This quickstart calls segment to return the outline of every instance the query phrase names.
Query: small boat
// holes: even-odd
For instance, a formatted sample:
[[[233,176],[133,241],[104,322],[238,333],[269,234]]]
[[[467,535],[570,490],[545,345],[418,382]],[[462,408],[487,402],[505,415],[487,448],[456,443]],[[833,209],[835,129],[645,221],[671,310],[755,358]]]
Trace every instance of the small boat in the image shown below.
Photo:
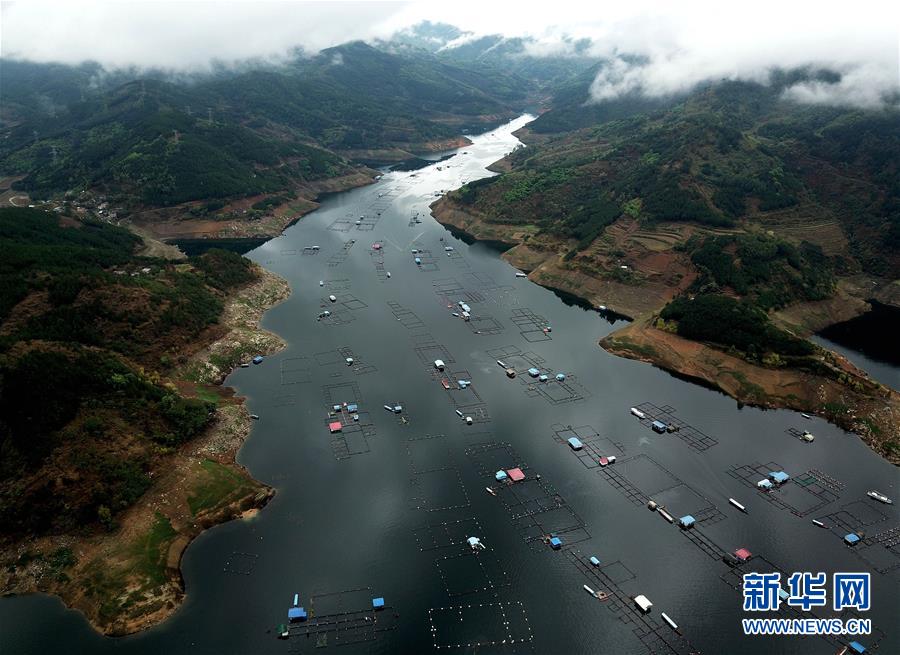
[[[606,311],[607,309],[607,307],[606,306],[601,304],[601,305],[598,306],[598,309],[601,311]]]
[[[527,274],[522,272],[517,272],[515,275],[515,277],[520,278],[527,278]]]
[[[240,366],[242,368],[249,368],[250,364],[245,362],[243,363],[241,363]]]
[[[496,490],[491,487],[487,487],[485,488],[488,493],[493,496],[496,496],[497,494]]]
[[[808,443],[812,443],[815,439],[814,435],[808,431],[804,431],[801,436],[801,440]]]
[[[592,596],[596,597],[596,592],[591,588],[588,585],[584,584],[583,589]]]
[[[867,496],[882,503],[887,504],[893,504],[893,501],[885,495],[877,491],[871,490],[867,492]]]
[[[299,605],[299,594],[297,593],[295,593],[293,599],[293,606],[295,607]]]
[[[254,420],[259,420],[260,416],[256,414],[250,414],[250,418]]]
[[[739,510],[744,513],[747,513],[746,507],[736,500],[732,498],[729,498],[728,500],[730,504],[737,508]]]
[[[639,410],[635,407],[631,407],[630,410],[631,414],[638,418],[643,420],[646,416],[643,412]]]
[[[496,360],[496,363],[502,368],[507,368],[505,363],[500,360]]]
[[[329,295],[328,299],[333,303],[337,300],[335,295],[331,294],[333,295]]]
[[[821,528],[827,528],[827,527],[823,522],[819,520],[813,519],[812,522],[815,525]]]
[[[668,624],[670,628],[678,634],[681,634],[681,631],[677,625],[665,612],[661,613],[661,618]]]
[[[463,413],[459,410],[457,410],[459,409],[455,410],[457,415],[461,418],[463,417]]]
[[[384,409],[393,413],[394,410],[392,406],[388,405],[383,405]]]
[[[322,287],[324,286],[324,281],[322,280],[319,281],[319,286]]]
[[[812,418],[809,414],[805,413],[801,413],[801,416],[805,419],[810,419]]]
[[[289,630],[285,624],[279,624],[278,629],[278,639],[289,639]]]
[[[448,380],[444,379],[442,379],[441,382],[442,386],[446,389],[449,390],[450,388],[450,384]]]
[[[391,272],[387,272],[386,275],[387,278],[391,278]]]
[[[663,507],[661,505],[658,509],[658,514],[662,516],[666,521],[670,523],[674,523],[675,521],[674,517]]]

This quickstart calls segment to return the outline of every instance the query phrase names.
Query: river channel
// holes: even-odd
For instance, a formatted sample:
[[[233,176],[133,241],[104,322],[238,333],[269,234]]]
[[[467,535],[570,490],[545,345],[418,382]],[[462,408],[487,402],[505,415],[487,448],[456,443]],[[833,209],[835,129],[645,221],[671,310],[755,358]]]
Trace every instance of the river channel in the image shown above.
[[[490,174],[485,167],[519,144],[513,132],[530,120],[527,115],[481,136],[449,158],[414,172],[387,172],[376,184],[328,197],[320,208],[246,256],[290,281],[292,297],[266,314],[262,325],[285,338],[287,349],[227,378],[260,417],[238,457],[254,477],[277,488],[277,496],[257,517],[216,527],[200,536],[183,556],[186,602],[169,621],[141,634],[119,639],[103,638],[56,599],[40,595],[0,600],[3,653],[563,653],[835,653],[848,638],[743,637],[740,574],[754,571],[798,572],[870,571],[873,609],[858,614],[872,619],[874,634],[857,640],[884,653],[900,653],[899,512],[865,496],[873,488],[899,500],[897,470],[856,438],[817,418],[738,406],[734,400],[644,364],[608,355],[596,343],[618,325],[595,312],[584,310],[521,277],[488,246],[461,242],[431,217],[428,207],[440,192]],[[310,618],[292,626],[288,640],[276,637],[296,593]],[[764,494],[755,486],[772,469],[792,476],[782,487]],[[754,553],[751,561],[732,568],[720,556],[743,547]],[[520,468],[525,480],[499,483],[495,472]],[[642,593],[654,604],[649,614],[640,614],[630,599]],[[844,546],[843,535],[861,528],[866,534],[860,546]],[[660,435],[650,428],[653,418],[681,429]],[[646,508],[650,499],[665,507],[676,523]],[[465,541],[472,535],[484,545],[476,554]],[[687,514],[697,521],[689,530],[676,525]],[[559,551],[544,542],[552,534],[562,539]],[[660,618],[663,611],[678,625],[681,636]],[[384,598],[385,610],[372,611],[372,598]],[[574,435],[584,446],[575,452],[566,441]],[[604,601],[589,594],[583,586],[609,595]],[[816,435],[813,444],[798,438],[805,430]],[[745,505],[746,514],[729,504],[730,497]],[[790,608],[770,616],[801,616]],[[497,360],[517,371],[511,379]],[[812,615],[834,616],[825,606]],[[533,366],[547,381],[528,375]],[[617,460],[601,467],[600,456]]]

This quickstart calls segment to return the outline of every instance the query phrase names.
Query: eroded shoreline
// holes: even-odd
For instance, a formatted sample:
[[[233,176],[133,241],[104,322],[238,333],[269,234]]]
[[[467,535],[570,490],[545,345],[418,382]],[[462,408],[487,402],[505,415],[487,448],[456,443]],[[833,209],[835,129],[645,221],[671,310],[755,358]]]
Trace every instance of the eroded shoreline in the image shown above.
[[[117,518],[117,527],[109,533],[46,536],[7,546],[0,554],[3,565],[0,586],[6,596],[43,592],[58,596],[70,608],[80,611],[95,630],[110,637],[134,633],[161,623],[177,610],[186,594],[180,565],[185,550],[202,531],[231,520],[251,517],[274,496],[274,489],[253,479],[234,459],[250,432],[252,422],[244,402],[220,384],[229,371],[249,354],[271,354],[285,347],[284,340],[258,326],[263,313],[290,296],[290,287],[284,279],[258,266],[259,279],[236,291],[228,300],[220,321],[227,333],[200,351],[168,379],[186,395],[215,393],[218,397],[215,419],[202,435],[190,441],[169,456],[149,491]]]

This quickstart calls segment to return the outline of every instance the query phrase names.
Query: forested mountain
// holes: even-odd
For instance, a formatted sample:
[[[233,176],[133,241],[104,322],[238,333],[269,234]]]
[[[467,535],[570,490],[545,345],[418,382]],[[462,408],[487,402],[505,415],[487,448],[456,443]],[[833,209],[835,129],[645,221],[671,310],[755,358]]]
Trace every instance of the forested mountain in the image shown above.
[[[0,172],[24,176],[15,187],[38,197],[97,185],[151,205],[177,204],[188,200],[254,195],[286,189],[292,182],[336,177],[352,170],[351,151],[388,148],[416,150],[430,143],[455,139],[460,132],[503,119],[525,104],[528,82],[500,71],[454,64],[421,52],[411,56],[382,51],[360,42],[328,49],[312,57],[298,56],[283,66],[268,65],[174,78],[157,72],[125,71],[107,73],[93,64],[72,67],[3,60],[0,66],[3,84]]]
[[[134,251],[141,240],[127,230],[91,220],[80,220],[35,209],[0,208],[0,505],[0,536],[62,532],[84,526],[107,524],[142,495],[166,455],[204,429],[214,415],[214,403],[187,397],[164,379],[178,363],[213,337],[226,295],[258,277],[249,261],[226,251],[211,251],[184,264],[137,256]]]

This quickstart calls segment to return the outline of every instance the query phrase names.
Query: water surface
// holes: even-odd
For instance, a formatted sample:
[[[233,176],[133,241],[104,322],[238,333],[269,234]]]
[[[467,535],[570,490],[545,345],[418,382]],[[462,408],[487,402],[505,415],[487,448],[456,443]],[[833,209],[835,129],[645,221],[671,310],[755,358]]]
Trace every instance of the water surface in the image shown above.
[[[329,197],[318,210],[248,255],[291,282],[293,296],[264,316],[263,326],[285,337],[288,347],[259,366],[236,370],[228,379],[261,418],[238,457],[253,475],[278,489],[272,503],[253,520],[232,522],[204,533],[184,554],[187,601],[171,620],[142,634],[117,640],[100,637],[55,598],[36,596],[0,600],[2,653],[427,653],[667,653],[834,653],[840,640],[742,637],[741,596],[719,551],[747,547],[758,556],[746,570],[873,571],[873,620],[882,653],[900,652],[895,623],[900,604],[897,569],[879,574],[900,562],[900,555],[876,544],[850,551],[840,541],[847,527],[866,523],[870,536],[900,526],[898,511],[865,498],[872,487],[898,498],[898,471],[854,437],[818,419],[804,420],[798,413],[739,408],[734,401],[641,363],[609,356],[596,342],[616,327],[615,320],[573,305],[522,278],[488,246],[462,242],[428,216],[436,192],[488,174],[485,168],[517,144],[511,133],[529,119],[525,117],[484,135],[450,159],[414,172],[390,172],[378,184]],[[284,621],[294,592],[319,614],[366,609],[372,597],[384,597],[389,609],[378,614],[378,626],[394,630],[331,631],[322,645],[317,636],[277,640],[273,628]],[[740,468],[773,463],[795,477],[815,471],[817,495],[791,481],[770,500],[752,488],[757,478]],[[642,402],[673,409],[675,417],[699,431],[657,435],[628,412]],[[328,434],[329,408],[344,401],[358,403],[364,431],[350,419],[342,438]],[[651,496],[678,517],[690,513],[700,521],[692,539],[643,506]],[[523,486],[487,494],[497,468],[522,467]],[[626,603],[632,595],[646,594],[655,606],[643,622]],[[567,425],[577,428],[587,446],[579,458],[565,443]],[[658,617],[662,610],[678,622],[691,646],[680,643]],[[547,384],[532,381],[521,369],[528,361],[551,375]],[[542,532],[560,531],[564,550],[552,551],[539,540]],[[585,593],[583,584],[627,598],[602,602]],[[443,378],[472,380],[470,389],[446,391],[439,381]],[[475,557],[461,540],[475,534],[488,549]],[[591,554],[601,559],[605,578],[598,579],[584,563]],[[472,323],[453,316],[460,299],[471,305]],[[515,380],[507,378],[497,360],[521,368]],[[791,430],[812,430],[817,440],[806,445]],[[596,466],[600,454],[619,457],[611,469]],[[728,497],[740,498],[749,511],[743,515],[728,505]],[[435,358],[447,364],[444,377],[433,370]],[[384,404],[402,404],[400,416],[382,409]],[[483,644],[435,651],[434,645]],[[565,388],[554,380],[559,371],[566,375]],[[474,417],[469,427],[457,412]],[[830,529],[812,525],[820,517]]]

